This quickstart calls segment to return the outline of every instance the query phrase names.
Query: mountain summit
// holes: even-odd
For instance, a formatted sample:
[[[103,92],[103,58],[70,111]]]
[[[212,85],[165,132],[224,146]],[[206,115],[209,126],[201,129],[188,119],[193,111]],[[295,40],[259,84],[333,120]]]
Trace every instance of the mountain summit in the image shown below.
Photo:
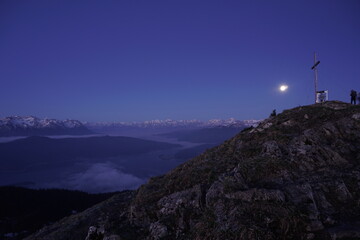
[[[223,239],[264,239],[268,240],[283,239],[360,239],[360,106],[353,106],[342,102],[332,101],[292,109],[265,120],[255,128],[246,129],[233,138],[174,169],[165,175],[153,178],[136,191],[126,191],[77,215],[73,215],[43,229],[27,239],[88,239]]]

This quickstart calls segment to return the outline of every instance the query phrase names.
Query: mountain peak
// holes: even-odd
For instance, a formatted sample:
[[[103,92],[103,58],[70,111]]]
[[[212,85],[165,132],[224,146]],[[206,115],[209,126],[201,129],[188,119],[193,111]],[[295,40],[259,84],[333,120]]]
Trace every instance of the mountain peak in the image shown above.
[[[261,122],[257,127],[247,129],[220,145],[181,165],[164,175],[151,179],[135,192],[124,193],[106,202],[77,215],[77,223],[73,222],[74,217],[70,217],[39,232],[28,239],[49,239],[50,234],[53,239],[74,239],[72,234],[82,232],[82,239],[86,237],[86,230],[77,226],[87,224],[92,227],[87,239],[93,236],[112,237],[116,239],[286,239],[359,239],[360,235],[359,227],[360,211],[358,205],[360,201],[360,107],[333,101],[324,103],[298,107],[284,112]],[[100,219],[95,223],[90,223],[88,219]]]

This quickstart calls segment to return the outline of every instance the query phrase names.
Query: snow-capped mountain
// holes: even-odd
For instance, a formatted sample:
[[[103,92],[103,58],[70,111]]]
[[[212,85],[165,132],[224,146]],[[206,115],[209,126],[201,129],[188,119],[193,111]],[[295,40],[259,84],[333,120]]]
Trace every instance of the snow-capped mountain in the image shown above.
[[[141,122],[85,122],[84,125],[90,128],[155,128],[153,129],[162,128],[201,128],[224,127],[232,127],[241,128],[253,126],[257,126],[261,120],[239,120],[232,118],[224,120],[222,119],[214,119],[206,121],[194,120],[173,120],[169,119],[163,120],[153,120]]]
[[[12,116],[0,119],[0,136],[19,136],[42,135],[77,135],[90,134],[93,133],[78,120],[65,120],[47,119],[42,119],[32,116]]]

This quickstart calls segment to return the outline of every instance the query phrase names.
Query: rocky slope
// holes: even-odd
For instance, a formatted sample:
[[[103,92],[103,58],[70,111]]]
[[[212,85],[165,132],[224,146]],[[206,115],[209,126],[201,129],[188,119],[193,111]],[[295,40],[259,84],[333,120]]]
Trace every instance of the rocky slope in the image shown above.
[[[32,116],[24,116],[26,117],[18,116],[13,116],[0,119],[0,137],[18,136],[49,135],[79,135],[92,134],[93,132],[86,128],[80,121],[74,120],[66,120],[46,119],[42,119]]]
[[[255,128],[246,129],[233,138],[193,159],[181,165],[165,175],[154,178],[134,192],[125,192],[76,216],[71,217],[42,230],[27,239],[114,239],[275,239],[360,239],[360,106],[353,106],[340,102],[325,102],[325,103],[294,108],[264,121]],[[90,227],[90,232],[85,231]]]

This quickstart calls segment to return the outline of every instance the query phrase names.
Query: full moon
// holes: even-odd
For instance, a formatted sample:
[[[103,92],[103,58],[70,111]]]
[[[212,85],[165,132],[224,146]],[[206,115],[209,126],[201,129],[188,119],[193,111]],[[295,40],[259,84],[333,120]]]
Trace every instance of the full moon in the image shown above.
[[[288,86],[286,85],[281,85],[279,88],[279,90],[283,92],[287,90],[288,88]]]

